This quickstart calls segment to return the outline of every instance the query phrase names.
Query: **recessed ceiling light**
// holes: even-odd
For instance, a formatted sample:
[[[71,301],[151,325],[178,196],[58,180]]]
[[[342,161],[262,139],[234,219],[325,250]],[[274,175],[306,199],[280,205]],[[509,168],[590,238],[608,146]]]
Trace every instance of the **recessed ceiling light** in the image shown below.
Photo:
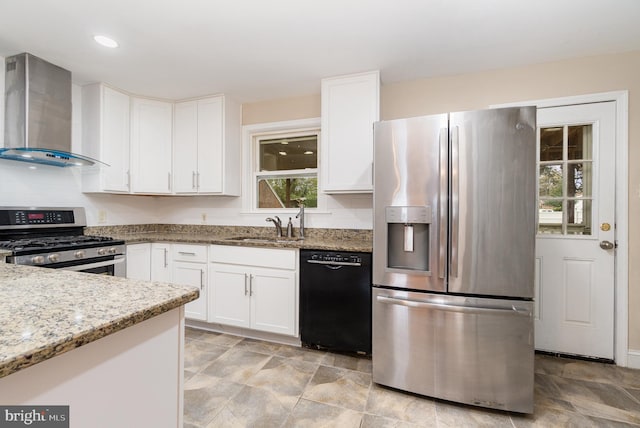
[[[114,40],[106,36],[100,35],[96,35],[95,37],[94,35],[94,40],[99,44],[103,46],[111,48],[115,48],[119,46],[117,42]]]
[[[313,154],[313,151],[305,151],[304,153],[305,155],[309,155]]]
[[[283,151],[279,151],[279,154],[283,156],[286,156],[287,154],[287,152]]]
[[[283,145],[285,145],[289,144],[288,141],[285,140],[281,141],[282,146]]]

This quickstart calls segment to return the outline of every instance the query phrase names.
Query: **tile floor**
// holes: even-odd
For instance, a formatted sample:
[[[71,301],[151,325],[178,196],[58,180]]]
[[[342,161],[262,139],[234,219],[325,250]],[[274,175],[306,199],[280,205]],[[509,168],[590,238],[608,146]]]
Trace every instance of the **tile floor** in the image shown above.
[[[625,369],[611,365],[536,355],[535,414],[527,416],[466,406],[400,392],[373,384],[371,380],[371,360],[364,359],[187,328],[185,348],[185,398],[184,427],[418,427],[600,427],[640,426],[640,370]]]

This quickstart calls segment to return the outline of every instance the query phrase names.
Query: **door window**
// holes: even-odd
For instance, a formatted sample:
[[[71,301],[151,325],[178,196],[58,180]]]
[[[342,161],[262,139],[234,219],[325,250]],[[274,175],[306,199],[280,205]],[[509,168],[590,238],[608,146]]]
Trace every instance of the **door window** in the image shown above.
[[[540,128],[539,132],[538,189],[538,234],[575,235],[592,235],[593,173],[593,128],[593,124],[582,124]]]

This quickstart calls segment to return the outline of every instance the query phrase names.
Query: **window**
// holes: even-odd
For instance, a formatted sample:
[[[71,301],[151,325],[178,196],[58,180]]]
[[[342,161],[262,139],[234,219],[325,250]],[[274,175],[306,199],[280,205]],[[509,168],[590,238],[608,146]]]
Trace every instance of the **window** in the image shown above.
[[[318,207],[318,179],[317,174],[318,158],[317,154],[318,148],[319,130],[312,131],[254,135],[255,165],[254,169],[255,177],[254,182],[256,199],[255,206],[260,209],[271,209],[294,208],[298,206],[298,201],[303,200],[306,207],[313,208]]]
[[[539,218],[538,233],[543,234],[582,235],[591,235],[591,223],[592,215],[591,210],[593,198],[592,189],[593,176],[592,157],[592,124],[540,128],[538,183]]]

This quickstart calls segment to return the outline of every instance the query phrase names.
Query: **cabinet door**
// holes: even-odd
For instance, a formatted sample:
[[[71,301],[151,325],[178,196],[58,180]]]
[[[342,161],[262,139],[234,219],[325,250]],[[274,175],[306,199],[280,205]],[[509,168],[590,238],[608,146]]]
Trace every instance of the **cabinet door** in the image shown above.
[[[110,166],[102,168],[102,187],[105,191],[128,192],[129,188],[130,131],[130,100],[129,96],[104,86],[103,89],[102,134],[101,143],[101,156],[99,160]]]
[[[248,328],[251,326],[250,317],[249,276],[245,267],[212,263],[211,270],[209,287],[211,292],[209,299],[209,316],[208,321],[211,322]]]
[[[379,120],[379,71],[321,80],[321,153],[322,157],[321,170],[322,190],[327,193],[365,193],[373,191],[373,123]]]
[[[166,243],[151,243],[151,280],[154,281],[171,282],[171,276],[172,274],[171,269],[170,248],[170,244]]]
[[[251,328],[274,333],[297,336],[297,296],[296,277],[294,271],[270,269],[254,269],[250,270],[249,285],[249,293],[251,297]]]
[[[223,117],[224,119],[224,101],[223,97],[216,97],[198,101],[198,119],[197,124],[198,146],[198,171],[197,182],[199,192],[206,193],[221,193],[223,189],[224,160],[225,158]]]
[[[197,300],[190,302],[185,305],[185,317],[198,320],[207,321],[207,302],[208,300],[206,283],[207,285],[206,264],[204,263],[173,262],[172,282],[176,284],[189,285],[200,288],[200,295]]]
[[[176,103],[174,107],[174,130],[173,153],[173,189],[175,193],[196,193],[198,189],[197,183],[198,165],[198,103],[195,101]]]
[[[151,193],[162,194],[170,193],[171,189],[172,122],[172,104],[154,100],[132,98],[132,116],[131,159],[132,193]]]
[[[126,250],[126,277],[132,279],[145,280],[149,281],[151,278],[151,243],[143,243],[141,244],[137,244],[127,245]]]
[[[130,189],[129,177],[130,159],[130,97],[125,94],[99,83],[82,86],[82,153],[88,156],[99,160],[107,164],[89,168],[82,168],[82,192],[101,192],[128,193]]]

